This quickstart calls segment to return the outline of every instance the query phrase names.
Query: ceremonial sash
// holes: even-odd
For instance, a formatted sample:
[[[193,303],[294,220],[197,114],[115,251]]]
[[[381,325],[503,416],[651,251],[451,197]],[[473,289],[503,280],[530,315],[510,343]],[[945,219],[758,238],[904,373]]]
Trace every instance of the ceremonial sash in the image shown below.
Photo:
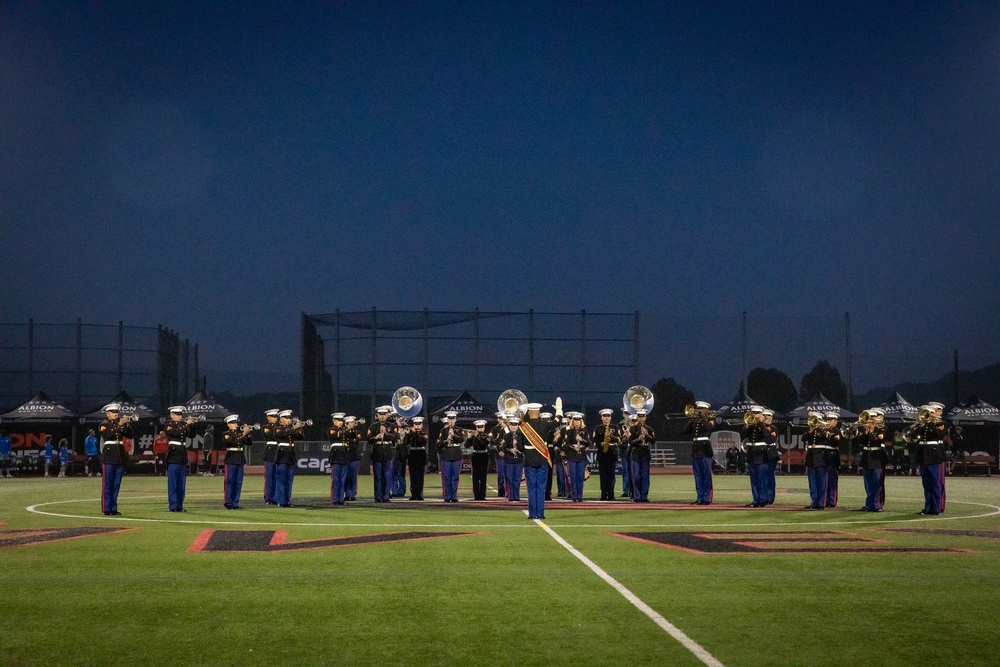
[[[533,428],[529,423],[522,423],[518,426],[521,432],[536,451],[544,457],[551,467],[552,463],[546,444],[542,438]]]

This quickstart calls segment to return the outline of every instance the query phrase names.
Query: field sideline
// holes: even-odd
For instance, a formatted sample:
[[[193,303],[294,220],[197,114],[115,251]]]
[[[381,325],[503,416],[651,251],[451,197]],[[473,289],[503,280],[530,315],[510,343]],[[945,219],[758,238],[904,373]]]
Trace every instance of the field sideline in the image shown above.
[[[1000,632],[1000,479],[949,477],[947,511],[937,518],[917,515],[923,503],[919,478],[889,477],[886,510],[878,516],[854,511],[864,503],[861,477],[841,476],[839,508],[822,512],[801,511],[808,499],[805,476],[778,476],[778,503],[770,509],[748,509],[749,487],[746,476],[715,476],[717,507],[690,507],[694,484],[689,476],[653,475],[649,505],[585,503],[584,508],[548,503],[544,525],[504,501],[371,504],[371,477],[362,477],[358,506],[328,507],[329,478],[301,476],[295,480],[292,509],[262,506],[260,477],[247,477],[241,513],[221,508],[221,478],[189,477],[186,514],[167,513],[165,478],[126,476],[119,504],[122,517],[104,517],[100,511],[100,479],[0,479],[0,663],[5,665],[104,664],[307,665],[696,665],[704,662],[612,585],[612,581],[715,660],[724,665],[994,665]],[[429,475],[425,497],[439,496],[440,477]],[[598,496],[597,479],[591,479],[584,497]],[[469,495],[469,477],[463,474],[459,496]]]

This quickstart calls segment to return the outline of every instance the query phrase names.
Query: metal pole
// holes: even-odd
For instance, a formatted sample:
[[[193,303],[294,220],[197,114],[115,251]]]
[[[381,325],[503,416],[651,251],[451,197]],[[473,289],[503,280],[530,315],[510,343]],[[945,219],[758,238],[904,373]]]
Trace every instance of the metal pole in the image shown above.
[[[854,411],[854,402],[852,372],[852,358],[851,335],[850,314],[849,311],[845,313],[845,331],[846,353],[847,399],[847,406],[850,410]]]
[[[639,385],[640,381],[641,370],[640,367],[640,315],[639,311],[635,311],[634,315],[633,338],[633,384]]]
[[[199,344],[195,343],[193,347],[194,355],[194,371],[193,376],[195,384],[195,392],[200,391],[200,384],[199,380],[200,376],[199,363]],[[301,404],[300,406],[300,415],[301,413]]]
[[[185,339],[183,346],[183,390],[182,394],[184,401],[189,397],[189,381],[190,359],[190,346],[189,339]]]
[[[958,405],[960,401],[959,379],[958,375],[959,369],[959,362],[958,351],[956,348],[953,353],[954,399],[954,405]]]
[[[529,309],[528,332],[528,391],[533,393],[534,387],[534,313],[533,309]]]
[[[340,313],[338,308],[335,312],[335,350],[334,352],[335,356],[334,397],[334,411],[340,411],[339,400],[341,375],[341,365],[340,350],[341,340]]]
[[[29,318],[28,325],[28,392],[29,396],[34,396],[35,393],[34,388],[34,329],[33,318]]]
[[[481,386],[480,379],[480,312],[478,306],[474,311],[474,390],[478,399]]]
[[[581,411],[586,415],[587,401],[587,359],[586,336],[586,311],[581,309],[580,320],[580,353],[581,375],[580,389],[582,394]]]
[[[82,385],[82,318],[77,318],[76,343],[76,398],[75,402],[77,412],[80,412],[81,407]]]
[[[377,388],[377,317],[376,308],[372,306],[371,345],[371,364],[372,384],[370,400],[370,414],[374,415]]]
[[[423,348],[422,371],[422,385],[421,390],[428,392],[429,370],[429,320],[428,309],[424,308],[422,317],[423,333]],[[423,401],[423,413],[425,418],[429,416],[428,409],[429,401]]]
[[[742,355],[741,366],[742,370],[741,374],[745,397],[749,397],[748,375],[747,366],[747,311],[742,311]]]
[[[118,365],[117,388],[116,393],[120,393],[123,389],[123,377],[124,329],[123,321],[119,321],[118,332]]]

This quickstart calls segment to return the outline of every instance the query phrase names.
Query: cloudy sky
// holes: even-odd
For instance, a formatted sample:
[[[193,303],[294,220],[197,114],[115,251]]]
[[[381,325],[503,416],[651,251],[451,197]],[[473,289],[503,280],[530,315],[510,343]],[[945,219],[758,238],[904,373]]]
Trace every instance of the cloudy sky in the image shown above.
[[[377,308],[643,312],[643,367],[649,382],[670,374],[702,394],[728,399],[741,372],[738,330],[743,310],[751,320],[749,365],[778,366],[797,380],[819,356],[843,362],[843,313],[851,311],[857,391],[906,379],[930,379],[949,371],[954,348],[969,368],[996,361],[1000,326],[1000,9],[996,2],[926,3],[242,3],[3,3],[0,15],[0,321],[84,321],[168,326],[199,344],[203,370],[283,372],[297,378],[300,313]]]

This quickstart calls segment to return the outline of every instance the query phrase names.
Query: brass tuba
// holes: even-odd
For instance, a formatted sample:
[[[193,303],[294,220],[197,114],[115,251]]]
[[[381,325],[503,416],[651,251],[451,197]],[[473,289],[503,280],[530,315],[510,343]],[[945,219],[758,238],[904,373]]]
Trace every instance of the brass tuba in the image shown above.
[[[508,389],[499,396],[497,403],[498,411],[508,414],[518,415],[522,407],[528,403],[528,399],[522,391],[515,389]]]
[[[645,409],[647,414],[652,410],[655,401],[651,391],[643,386],[637,385],[628,389],[623,396],[623,407],[628,414],[634,417],[639,409]]]
[[[396,390],[393,395],[391,401],[392,406],[397,415],[407,419],[418,415],[422,409],[422,396],[414,387],[404,386]]]

